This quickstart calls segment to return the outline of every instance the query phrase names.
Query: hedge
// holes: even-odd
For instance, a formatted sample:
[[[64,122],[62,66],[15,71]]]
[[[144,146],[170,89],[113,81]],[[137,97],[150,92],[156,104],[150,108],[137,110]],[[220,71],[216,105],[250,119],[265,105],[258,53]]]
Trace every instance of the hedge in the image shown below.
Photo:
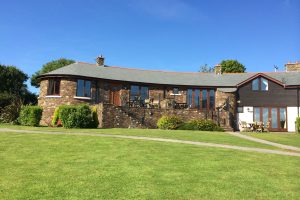
[[[210,131],[224,131],[224,130],[211,120],[207,120],[203,119],[192,120],[188,122],[183,122],[179,117],[175,116],[163,116],[158,120],[157,125],[157,127],[160,129],[167,129],[176,130],[174,129],[183,130],[191,130]]]
[[[93,109],[91,109],[88,105],[84,104],[75,106],[66,105],[62,105],[55,109],[54,115],[52,120],[52,124],[53,126],[57,125],[58,121],[61,121],[62,125],[66,128],[97,128],[99,123],[98,120],[97,111],[97,107],[93,107]]]
[[[178,129],[183,130],[192,130],[209,131],[224,131],[224,130],[211,120],[202,119],[198,119],[196,120],[192,120],[183,124],[183,125],[178,128]]]
[[[300,133],[300,117],[297,117],[296,120],[296,132],[299,133]]]
[[[158,121],[157,123],[157,127],[160,129],[169,129],[173,130],[176,129],[181,126],[183,122],[179,117],[173,116],[162,116]]]
[[[39,126],[40,121],[42,116],[42,111],[43,111],[41,107],[37,106],[22,106],[21,109],[19,119],[19,121],[21,125],[30,126]]]

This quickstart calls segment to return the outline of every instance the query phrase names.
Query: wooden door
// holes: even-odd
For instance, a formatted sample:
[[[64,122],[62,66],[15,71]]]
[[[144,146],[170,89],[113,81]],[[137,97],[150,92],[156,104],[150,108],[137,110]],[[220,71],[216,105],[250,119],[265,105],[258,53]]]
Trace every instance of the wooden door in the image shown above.
[[[110,103],[111,103],[117,106],[121,106],[120,95],[120,90],[121,86],[119,85],[117,85],[113,84],[115,85],[111,85],[110,90]]]

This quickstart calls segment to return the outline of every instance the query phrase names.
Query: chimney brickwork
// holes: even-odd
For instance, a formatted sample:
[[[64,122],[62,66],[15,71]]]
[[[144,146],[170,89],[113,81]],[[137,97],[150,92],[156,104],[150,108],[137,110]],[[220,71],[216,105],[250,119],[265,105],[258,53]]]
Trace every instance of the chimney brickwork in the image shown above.
[[[285,69],[287,72],[292,71],[300,71],[300,62],[296,61],[295,63],[287,62],[289,63],[285,64]]]
[[[98,66],[104,66],[104,62],[105,58],[101,55],[96,58],[96,62]]]

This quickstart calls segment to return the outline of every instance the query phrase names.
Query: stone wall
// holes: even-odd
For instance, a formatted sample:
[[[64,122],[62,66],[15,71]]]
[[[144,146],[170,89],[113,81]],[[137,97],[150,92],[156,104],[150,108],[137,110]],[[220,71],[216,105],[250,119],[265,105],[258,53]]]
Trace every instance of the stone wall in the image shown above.
[[[172,109],[144,108],[140,108],[122,107],[121,109],[125,112],[130,116],[136,119],[145,126],[149,128],[156,128],[156,125],[159,118],[160,118],[164,115],[168,115],[169,116],[171,115],[180,117],[183,121],[189,121],[195,119],[208,119],[212,120],[216,123],[222,125],[220,126],[225,127],[232,128],[230,119],[230,115],[228,111],[222,111],[218,113],[215,111],[211,111],[205,112],[194,109]]]
[[[90,99],[86,98],[76,98],[76,93],[77,79],[67,78],[62,78],[60,84],[60,94],[58,95],[47,95],[48,81],[49,80],[42,80],[40,84],[40,93],[38,99],[38,105],[42,107],[43,108],[43,112],[41,121],[41,125],[51,125],[51,123],[53,116],[55,108],[60,105],[73,105],[85,103],[90,104],[95,104],[95,83],[92,84],[92,96]]]
[[[220,111],[225,111],[229,113],[229,119],[230,127],[235,127],[236,119],[236,92],[224,92],[217,90],[215,94],[215,106],[216,108],[220,108]]]

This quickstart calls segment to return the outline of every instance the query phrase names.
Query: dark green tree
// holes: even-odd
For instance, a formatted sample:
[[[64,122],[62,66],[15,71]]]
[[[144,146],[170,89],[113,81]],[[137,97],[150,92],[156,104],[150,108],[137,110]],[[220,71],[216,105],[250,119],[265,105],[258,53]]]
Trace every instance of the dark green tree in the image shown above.
[[[0,122],[11,122],[16,120],[18,116],[19,111],[22,105],[27,104],[37,104],[37,96],[29,91],[27,87],[26,82],[28,80],[28,76],[21,70],[14,66],[8,66],[0,64]]]
[[[51,61],[43,65],[41,70],[38,71],[34,73],[31,77],[31,85],[38,88],[40,85],[39,80],[37,78],[38,76],[49,72],[73,63],[76,61],[69,59],[62,58],[60,59]]]
[[[240,63],[236,60],[224,60],[220,63],[221,67],[222,73],[242,73],[246,71],[246,67],[242,64]]]

